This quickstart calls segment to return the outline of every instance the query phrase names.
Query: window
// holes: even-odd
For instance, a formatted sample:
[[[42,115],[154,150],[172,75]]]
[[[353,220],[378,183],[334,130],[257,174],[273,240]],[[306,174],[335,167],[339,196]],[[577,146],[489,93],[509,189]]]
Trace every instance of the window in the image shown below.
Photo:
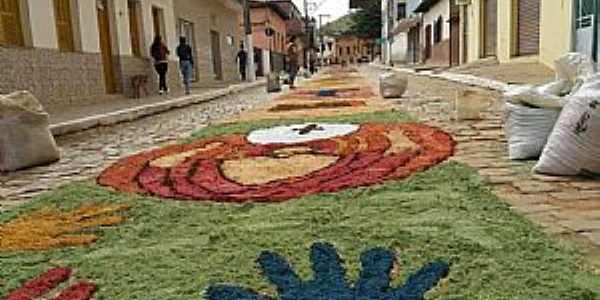
[[[442,34],[443,28],[443,19],[441,15],[434,24],[434,43],[438,43],[442,41],[442,40],[443,32]]]
[[[347,54],[350,55],[351,53],[351,47],[349,46],[348,45],[346,51],[347,49]]]
[[[75,51],[73,31],[72,25],[71,10],[70,0],[54,0],[54,8],[56,24],[59,50],[67,52]]]
[[[406,3],[398,3],[397,10],[397,20],[401,20],[406,18]]]
[[[19,0],[0,0],[0,45],[4,46],[8,45],[13,46],[24,46],[24,40],[21,27],[21,22],[19,4]]]
[[[132,52],[135,57],[142,57],[140,37],[139,22],[139,15],[138,6],[139,2],[133,0],[129,0],[128,3],[130,35],[131,41]]]

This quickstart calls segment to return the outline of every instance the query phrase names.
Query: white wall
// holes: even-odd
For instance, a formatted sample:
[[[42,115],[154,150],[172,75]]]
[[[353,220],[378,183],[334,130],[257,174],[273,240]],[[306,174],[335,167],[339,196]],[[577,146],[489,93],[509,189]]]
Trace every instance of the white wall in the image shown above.
[[[31,46],[38,48],[58,49],[58,42],[56,25],[55,21],[53,0],[28,0],[27,11],[26,13],[29,19],[29,26],[24,28],[29,29],[31,41]]]
[[[78,0],[77,12],[78,23],[80,36],[78,37],[80,41],[81,51],[87,53],[100,53],[99,30],[97,22],[97,11],[96,0]],[[78,32],[75,29],[74,32]]]
[[[408,38],[407,33],[398,33],[395,37],[394,35],[394,40],[391,47],[392,55],[392,61],[397,62],[406,62],[407,60],[407,56]]]
[[[178,44],[178,41],[176,29],[176,22],[173,4],[173,0],[148,0],[141,2],[141,7],[142,13],[141,13],[143,37],[143,44],[146,45],[145,50],[141,52],[149,57],[149,49],[154,39],[155,33],[154,34],[153,24],[152,7],[154,6],[163,10],[164,16],[164,21],[166,36],[163,37],[163,41],[167,46],[171,52],[169,59],[175,61],[176,57],[175,50]]]
[[[448,22],[450,14],[449,4],[449,0],[443,0],[431,7],[429,11],[423,14],[423,30],[422,34],[423,40],[423,45],[425,42],[425,28],[428,24],[432,26],[432,39],[431,44],[434,45],[435,29],[435,22],[439,17],[441,15],[443,19],[442,41],[446,40],[450,38],[450,25]]]

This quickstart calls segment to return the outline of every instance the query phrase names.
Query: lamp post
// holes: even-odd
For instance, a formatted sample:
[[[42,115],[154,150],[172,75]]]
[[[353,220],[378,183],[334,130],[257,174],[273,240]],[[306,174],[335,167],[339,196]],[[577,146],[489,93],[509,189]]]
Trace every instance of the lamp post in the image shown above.
[[[252,28],[250,12],[250,0],[242,0],[243,2],[244,15],[245,41],[244,43],[247,49],[247,66],[246,70],[247,74],[247,77],[250,82],[256,81],[256,71],[254,58],[254,54],[252,34]]]

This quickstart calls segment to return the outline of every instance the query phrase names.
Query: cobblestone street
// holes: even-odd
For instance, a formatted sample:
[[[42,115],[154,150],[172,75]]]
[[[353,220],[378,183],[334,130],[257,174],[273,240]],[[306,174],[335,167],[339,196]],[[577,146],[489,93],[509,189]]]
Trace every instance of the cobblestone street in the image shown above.
[[[39,194],[68,182],[92,178],[106,167],[119,158],[166,144],[171,143],[205,126],[215,120],[236,114],[270,99],[261,86],[246,91],[192,106],[141,119],[133,122],[89,130],[74,134],[58,137],[57,142],[61,149],[62,157],[61,161],[55,164],[7,174],[0,175],[0,210],[5,210]]]
[[[458,151],[452,159],[478,169],[480,174],[495,186],[495,194],[509,203],[513,209],[544,228],[548,233],[557,234],[569,240],[575,240],[589,250],[589,257],[600,264],[600,180],[593,179],[545,176],[531,173],[535,161],[512,161],[508,159],[506,140],[503,127],[504,123],[503,102],[499,93],[475,88],[447,81],[411,75],[407,75],[409,79],[409,89],[404,98],[396,101],[400,109],[414,114],[422,121],[432,125],[441,127],[451,132],[458,143]],[[453,110],[452,105],[457,90],[466,88],[477,90],[482,93],[491,95],[492,102],[480,121],[453,121],[450,117]],[[370,73],[373,80],[382,71],[369,68],[364,70]]]

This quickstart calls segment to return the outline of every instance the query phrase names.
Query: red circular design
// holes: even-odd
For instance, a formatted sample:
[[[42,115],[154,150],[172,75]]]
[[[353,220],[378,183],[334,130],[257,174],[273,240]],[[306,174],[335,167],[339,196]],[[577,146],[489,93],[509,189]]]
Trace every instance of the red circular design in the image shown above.
[[[103,172],[97,181],[100,185],[112,187],[120,191],[133,193],[150,194],[164,198],[186,200],[207,200],[221,202],[278,202],[316,193],[335,192],[348,188],[377,184],[388,180],[405,178],[416,172],[422,171],[443,161],[453,154],[455,143],[449,135],[439,129],[419,124],[363,124],[357,132],[346,136],[291,145],[276,144],[260,145],[250,144],[243,135],[230,135],[199,141],[184,145],[176,145],[135,155],[121,160]],[[337,157],[336,161],[325,167],[305,175],[280,179],[261,184],[243,184],[226,177],[222,169],[223,162],[243,158],[274,157],[274,152],[297,147],[308,148],[311,155],[325,155]],[[202,148],[203,150],[185,157],[174,166],[166,167],[155,166],[149,163],[163,157],[186,153]],[[392,132],[401,132],[415,147],[408,149],[394,147],[394,141],[389,137]]]

